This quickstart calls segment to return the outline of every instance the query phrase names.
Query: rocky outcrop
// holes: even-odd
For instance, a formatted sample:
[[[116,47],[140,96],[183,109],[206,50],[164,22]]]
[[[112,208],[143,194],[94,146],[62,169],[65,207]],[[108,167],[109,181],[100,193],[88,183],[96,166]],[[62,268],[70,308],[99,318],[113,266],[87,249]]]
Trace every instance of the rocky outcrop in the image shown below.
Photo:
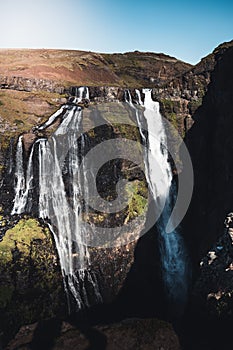
[[[53,81],[42,79],[27,78],[19,76],[0,76],[0,89],[8,89],[22,91],[30,92],[41,91],[45,91],[55,93],[63,94],[65,90],[64,86],[59,86],[59,84],[54,81]]]
[[[232,232],[233,230],[232,213],[226,218],[230,218],[230,222],[225,221],[225,227],[222,234],[206,255],[200,262],[200,275],[193,289],[193,299],[199,299],[200,306],[205,309],[207,314],[211,314],[212,317],[216,317],[223,318],[227,316],[233,316],[232,304],[233,290],[233,237]]]
[[[154,87],[153,92],[154,99],[160,102],[160,105],[162,114],[170,120],[183,136],[190,129],[193,124],[192,118],[196,111],[202,104],[203,98],[208,90],[211,79],[211,75],[217,63],[228,49],[233,46],[233,41],[225,43],[218,46],[212,53],[205,57],[196,65],[185,72],[173,78],[169,79],[161,85],[157,87]]]
[[[184,338],[186,338],[186,345],[185,349],[203,349],[222,348],[229,350],[233,348],[233,342],[231,334],[231,327],[233,319],[233,234],[233,221],[232,223],[233,213],[229,213],[225,222],[225,227],[222,231],[221,235],[211,247],[207,254],[200,260],[200,273],[194,284],[191,292],[189,306],[187,310],[187,319],[184,326]]]

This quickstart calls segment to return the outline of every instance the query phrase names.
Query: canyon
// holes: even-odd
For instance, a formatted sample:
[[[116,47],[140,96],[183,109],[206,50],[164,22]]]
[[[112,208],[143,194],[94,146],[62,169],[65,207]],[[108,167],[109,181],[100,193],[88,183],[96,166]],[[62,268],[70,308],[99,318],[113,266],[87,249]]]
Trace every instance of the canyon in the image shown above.
[[[0,307],[5,323],[2,327],[5,341],[10,339],[20,326],[46,318],[67,317],[66,303],[57,250],[50,228],[42,219],[37,217],[36,211],[11,214],[14,197],[14,176],[17,164],[15,160],[19,135],[23,135],[24,147],[24,165],[28,160],[32,146],[37,138],[49,137],[57,128],[44,132],[40,128],[57,109],[72,102],[80,86],[89,87],[88,108],[84,108],[86,134],[85,153],[103,140],[119,138],[123,135],[140,143],[140,130],[136,127],[129,127],[134,110],[128,109],[125,91],[130,94],[133,105],[139,105],[138,92],[144,105],[146,97],[143,88],[151,88],[151,98],[159,103],[161,113],[184,139],[191,157],[194,173],[194,190],[190,206],[182,223],[182,235],[190,256],[193,273],[188,309],[198,320],[201,314],[197,310],[204,308],[209,312],[211,300],[215,302],[214,310],[220,310],[217,319],[232,312],[230,299],[225,301],[233,289],[231,282],[231,267],[225,277],[224,268],[230,266],[229,242],[225,238],[224,219],[233,208],[231,188],[233,184],[231,155],[232,145],[232,112],[233,88],[232,83],[233,41],[221,45],[194,67],[164,54],[135,52],[120,54],[100,54],[88,52],[59,50],[0,50],[0,177],[1,185],[0,208],[1,264]],[[131,204],[126,210],[110,217],[110,224],[131,222],[140,214],[144,215],[136,233],[133,225],[126,233],[136,234],[137,239],[120,247],[94,248],[90,251],[92,266],[96,271],[103,299],[117,319],[127,317],[158,317],[171,321],[171,316],[166,304],[165,291],[160,272],[160,250],[157,238],[159,229],[154,227],[147,229],[147,217],[151,207],[145,210],[148,199],[146,177],[140,169],[128,161],[118,160],[107,165],[99,175],[98,190],[104,198],[115,200],[114,186],[123,175],[133,186],[133,195]],[[223,245],[223,258],[215,260],[216,270],[208,262],[202,269],[199,265],[210,250]],[[182,164],[179,153],[180,144],[173,143],[172,132],[167,138],[175,157],[175,164]],[[99,212],[89,212],[87,220],[100,224],[105,218]],[[209,282],[212,272],[219,273],[219,265],[224,272]],[[90,283],[88,292],[96,305],[96,301]],[[95,127],[97,118],[108,125]],[[221,304],[225,302],[227,310],[221,311]],[[148,232],[139,239],[142,230]],[[105,310],[105,322],[110,314]],[[221,293],[221,298],[214,298]],[[133,153],[129,147],[128,154]],[[213,298],[208,297],[212,292]],[[173,171],[177,176],[175,167]]]

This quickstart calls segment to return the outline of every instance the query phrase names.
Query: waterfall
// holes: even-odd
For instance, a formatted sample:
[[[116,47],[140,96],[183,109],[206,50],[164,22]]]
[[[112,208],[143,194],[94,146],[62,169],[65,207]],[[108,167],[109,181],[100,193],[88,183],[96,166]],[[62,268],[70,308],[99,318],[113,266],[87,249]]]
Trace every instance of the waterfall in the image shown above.
[[[163,123],[162,118],[159,112],[159,103],[152,100],[151,95],[151,90],[147,89],[144,89],[143,92],[145,95],[144,105],[145,109],[144,116],[146,120],[149,133],[148,134],[148,160],[149,176],[148,180],[150,187],[152,193],[155,200],[160,200],[168,197],[169,191],[171,184],[172,178],[172,174],[170,165],[168,161],[168,153],[166,147],[166,136]],[[152,161],[155,159],[156,163]]]
[[[22,210],[21,202],[21,198],[22,198],[25,191],[25,182],[24,167],[24,163],[23,158],[24,160],[23,147],[23,136],[21,135],[18,140],[16,154],[16,160],[15,181],[15,192],[14,205],[12,211],[12,215],[15,214],[20,214]]]
[[[85,134],[82,134],[83,110],[77,103],[89,97],[88,87],[74,88],[75,100],[64,105],[57,111],[43,124],[37,128],[40,132],[45,130],[59,119],[60,123],[55,132],[49,138],[43,137],[38,138],[32,146],[27,163],[24,156],[23,136],[19,137],[16,153],[15,182],[15,196],[12,214],[30,213],[32,208],[32,198],[37,201],[39,217],[47,222],[54,237],[60,261],[61,270],[70,308],[72,306],[70,302],[74,300],[79,309],[91,304],[94,298],[96,303],[102,301],[97,279],[94,272],[90,268],[91,263],[89,248],[82,242],[86,242],[86,237],[90,234],[82,220],[82,215],[88,213],[88,208],[84,208],[84,202],[89,203],[88,176],[85,175],[92,171],[85,162],[85,157],[82,159],[87,147]],[[140,91],[136,90],[137,105],[133,104],[132,98],[129,90],[125,90],[125,100],[133,111],[137,122],[144,147],[144,155],[145,175],[158,212],[162,212],[157,223],[159,235],[160,252],[164,283],[169,298],[177,304],[184,302],[187,294],[187,263],[185,247],[179,227],[167,234],[165,229],[171,214],[172,208],[176,195],[176,191],[174,187],[172,170],[168,160],[167,139],[162,117],[159,111],[159,103],[152,100],[150,89],[143,89],[144,98],[142,102]],[[38,173],[38,188],[34,182],[34,175]]]
[[[78,103],[82,101],[84,99],[85,99],[89,100],[89,89],[86,87],[78,87],[80,88],[75,87],[73,92],[75,96],[74,103]]]
[[[142,99],[141,98],[141,94],[139,90],[137,89],[135,89],[135,92],[137,96],[138,101],[137,101],[139,105],[143,105]]]
[[[69,296],[72,295],[78,309],[88,306],[92,302],[101,302],[102,298],[100,293],[97,279],[95,275],[90,269],[90,257],[88,249],[84,244],[84,237],[87,233],[85,227],[82,223],[82,201],[88,194],[83,181],[83,173],[85,173],[85,163],[80,161],[85,143],[84,136],[81,136],[81,147],[78,138],[81,133],[83,112],[81,108],[74,104],[72,105],[64,105],[55,113],[50,117],[48,121],[38,128],[41,132],[51,125],[60,117],[62,118],[61,122],[54,134],[49,139],[45,138],[38,138],[32,147],[27,166],[26,176],[25,178],[23,163],[23,141],[21,135],[18,142],[16,160],[16,192],[12,214],[20,214],[25,212],[28,207],[29,196],[33,178],[33,160],[36,148],[38,152],[38,157],[37,162],[39,170],[39,191],[38,207],[39,217],[48,222],[50,229],[53,234],[60,261],[61,270],[63,277],[65,291],[67,292],[69,309],[71,312],[71,305]],[[87,88],[81,87],[76,92],[77,99],[90,97]],[[65,175],[69,182],[67,186],[65,182]],[[89,300],[89,295],[91,295],[92,301]],[[86,287],[88,285],[89,292]]]
[[[32,204],[33,177],[33,162],[34,148],[34,144],[32,147],[27,165],[26,178],[24,174],[23,163],[23,147],[22,136],[20,136],[17,147],[16,162],[16,179],[17,177],[16,193],[14,201],[14,205],[12,211],[12,215],[17,214],[21,214],[25,212],[30,212]],[[19,180],[19,185],[18,183]]]
[[[126,101],[136,111],[136,117],[143,143],[146,147],[147,151],[144,156],[145,170],[146,178],[157,209],[162,212],[157,223],[157,227],[159,234],[159,240],[160,256],[164,283],[168,298],[172,303],[181,308],[186,302],[188,290],[188,263],[185,245],[179,227],[174,230],[170,233],[166,233],[166,227],[171,214],[176,195],[176,190],[172,181],[173,177],[171,166],[168,160],[167,139],[162,117],[159,111],[159,103],[152,100],[150,89],[142,89],[145,96],[143,104],[140,91],[136,89],[137,103],[145,108],[144,114],[139,112],[137,108],[133,105],[131,96],[129,90],[126,95]],[[146,138],[143,130],[145,126],[145,121],[147,125],[148,134]]]

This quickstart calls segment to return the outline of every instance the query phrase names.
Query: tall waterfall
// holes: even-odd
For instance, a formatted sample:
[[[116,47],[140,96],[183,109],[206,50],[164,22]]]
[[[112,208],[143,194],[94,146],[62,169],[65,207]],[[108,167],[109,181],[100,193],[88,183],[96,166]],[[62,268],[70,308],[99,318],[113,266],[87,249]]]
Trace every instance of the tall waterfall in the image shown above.
[[[15,192],[14,205],[12,210],[12,214],[16,214],[21,213],[21,205],[20,203],[25,192],[25,180],[24,169],[24,165],[23,158],[24,160],[23,147],[23,136],[21,135],[18,140],[16,155],[16,159],[15,180]]]
[[[25,212],[30,212],[30,190],[33,177],[33,159],[35,154],[38,154],[37,165],[39,169],[39,201],[38,205],[39,217],[48,221],[51,230],[53,234],[59,256],[65,289],[68,295],[71,293],[79,309],[89,305],[89,294],[94,295],[95,301],[98,302],[102,300],[95,274],[90,269],[90,258],[88,249],[83,243],[83,238],[86,233],[81,219],[82,211],[82,201],[88,193],[83,186],[83,177],[85,162],[81,163],[79,158],[82,153],[83,142],[78,143],[78,135],[81,134],[83,110],[78,106],[73,104],[63,106],[49,118],[49,120],[38,128],[40,131],[45,129],[55,122],[57,118],[62,117],[62,121],[53,135],[48,138],[39,138],[32,147],[28,161],[26,175],[24,174],[23,157],[23,145],[22,136],[20,136],[17,147],[16,162],[16,182],[14,206],[12,210],[12,214],[21,214]],[[82,87],[76,91],[76,103],[85,98],[89,97],[87,88]],[[69,185],[65,184],[65,177],[64,173],[69,180]],[[88,285],[89,292],[85,289]]]
[[[91,298],[98,302],[102,300],[96,276],[90,268],[90,254],[83,238],[89,234],[82,222],[83,202],[89,203],[88,186],[85,175],[90,170],[81,158],[85,151],[86,143],[85,134],[82,134],[83,110],[76,104],[89,97],[88,87],[74,89],[75,96],[72,102],[64,105],[50,117],[44,124],[36,129],[41,132],[45,130],[59,118],[61,122],[54,133],[49,138],[41,137],[34,142],[27,161],[25,159],[23,145],[23,136],[19,137],[16,154],[15,183],[15,196],[12,214],[30,213],[32,209],[32,200],[38,200],[37,204],[39,217],[47,221],[55,240],[60,262],[64,283],[64,287],[68,295],[72,295],[78,308],[89,306]],[[137,102],[141,107],[134,105],[129,91],[125,91],[125,98],[129,106],[134,112],[144,146],[144,161],[146,178],[157,209],[164,208],[157,223],[159,235],[161,261],[164,283],[170,300],[176,304],[184,305],[187,294],[187,261],[185,247],[179,228],[170,233],[166,233],[165,229],[171,214],[173,202],[175,201],[176,193],[173,182],[173,176],[171,166],[168,160],[167,139],[162,117],[159,111],[159,103],[152,100],[150,89],[143,89],[144,99],[142,99],[139,89],[135,91]],[[38,185],[35,192],[34,176],[38,176]]]
[[[31,202],[29,198],[31,199],[33,186],[33,164],[34,144],[32,147],[27,166],[26,177],[24,173],[23,150],[23,136],[21,135],[18,142],[16,156],[16,181],[14,205],[12,211],[12,215],[16,214],[20,214],[27,210],[30,211],[31,207]]]
[[[137,103],[145,108],[144,113],[139,113],[137,108],[133,105],[131,96],[129,90],[126,95],[126,100],[135,111],[137,121],[144,145],[146,145],[147,152],[144,156],[145,169],[145,173],[150,190],[155,202],[156,206],[159,210],[164,207],[157,224],[157,228],[159,233],[159,243],[161,264],[163,272],[163,278],[166,291],[169,299],[172,303],[181,308],[186,302],[188,290],[188,262],[187,255],[183,239],[179,227],[174,230],[170,233],[166,233],[166,226],[171,215],[173,203],[175,202],[176,190],[172,180],[173,176],[171,166],[168,160],[167,139],[162,117],[159,111],[159,103],[152,100],[150,89],[143,89],[144,99],[144,104],[142,101],[140,91],[136,89]],[[148,135],[146,139],[143,130],[145,126],[145,121],[147,125]]]

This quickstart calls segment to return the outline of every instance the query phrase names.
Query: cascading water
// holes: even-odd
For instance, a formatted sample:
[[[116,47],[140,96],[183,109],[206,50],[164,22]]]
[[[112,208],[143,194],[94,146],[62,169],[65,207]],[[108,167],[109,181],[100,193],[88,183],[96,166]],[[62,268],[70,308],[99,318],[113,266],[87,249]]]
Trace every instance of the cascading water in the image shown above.
[[[24,165],[23,158],[24,160],[23,149],[23,137],[22,134],[19,138],[17,146],[16,157],[15,181],[15,192],[14,205],[12,210],[12,214],[16,214],[21,213],[21,207],[20,203],[21,199],[22,198],[25,191],[25,180],[24,169]]]
[[[188,270],[189,266],[184,242],[178,227],[170,233],[166,233],[166,227],[171,215],[173,203],[175,202],[176,191],[174,187],[172,169],[168,160],[167,139],[161,115],[159,111],[159,103],[152,100],[150,89],[143,89],[144,96],[144,104],[142,101],[140,91],[136,89],[137,103],[145,108],[144,113],[139,113],[138,109],[133,105],[131,96],[128,90],[126,96],[126,102],[136,111],[136,117],[142,139],[143,144],[146,145],[147,152],[144,156],[145,169],[145,173],[150,190],[155,202],[156,206],[159,210],[164,207],[157,223],[159,235],[159,239],[161,262],[163,273],[163,278],[168,297],[172,304],[179,308],[182,313],[182,308],[185,304],[187,298],[188,288]],[[146,121],[147,125],[148,135],[146,138],[143,130]]]
[[[12,214],[30,213],[34,187],[33,180],[37,167],[39,188],[37,190],[39,217],[47,221],[55,240],[60,262],[66,293],[72,295],[79,309],[89,304],[89,294],[94,295],[97,302],[102,300],[95,274],[90,269],[90,258],[88,249],[83,243],[87,233],[81,219],[83,208],[82,197],[88,203],[89,195],[88,186],[85,182],[85,173],[91,170],[86,168],[85,161],[79,159],[84,153],[86,141],[85,134],[81,135],[83,110],[77,104],[90,97],[86,86],[75,90],[75,97],[71,103],[64,105],[36,130],[43,131],[60,118],[61,122],[57,129],[50,138],[40,138],[36,140],[31,149],[25,173],[24,166],[23,136],[19,137],[16,154],[16,166],[15,175],[16,179],[14,204]],[[184,244],[182,237],[177,229],[170,233],[166,233],[165,229],[172,210],[172,206],[176,193],[174,189],[172,170],[168,160],[167,141],[164,125],[159,110],[159,103],[152,101],[150,89],[143,89],[144,97],[143,103],[139,90],[135,90],[138,105],[142,105],[141,109],[133,104],[130,92],[126,91],[125,98],[129,105],[134,111],[139,129],[146,151],[144,155],[145,173],[149,187],[157,208],[165,207],[157,223],[160,239],[160,251],[164,282],[170,300],[177,304],[184,304],[187,294],[187,262]],[[91,293],[87,292],[86,285],[91,289]],[[76,141],[80,133],[80,142]]]
[[[33,162],[34,148],[34,144],[32,147],[28,162],[26,173],[26,178],[24,174],[23,159],[23,136],[20,136],[17,147],[16,160],[16,179],[17,183],[16,188],[16,193],[14,201],[14,206],[12,210],[12,215],[16,214],[20,214],[25,211],[30,212],[32,200],[30,200],[31,198],[33,187]]]
[[[81,216],[82,214],[82,199],[89,194],[82,184],[82,174],[86,170],[84,161],[81,168],[79,156],[83,153],[84,142],[78,143],[78,133],[81,133],[82,123],[82,109],[73,103],[72,105],[64,105],[55,113],[50,117],[48,121],[37,129],[41,131],[52,125],[57,118],[62,117],[62,121],[56,131],[49,139],[45,138],[41,138],[36,141],[32,147],[27,166],[26,179],[25,178],[23,163],[23,137],[19,136],[16,158],[16,182],[14,206],[12,210],[12,214],[21,214],[25,212],[30,212],[30,192],[33,176],[33,159],[38,149],[39,185],[39,201],[38,205],[39,217],[48,221],[49,225],[54,237],[60,261],[61,269],[63,277],[65,290],[68,294],[72,294],[76,302],[78,309],[89,305],[89,299],[86,284],[91,290],[91,295],[95,297],[95,301],[99,302],[102,300],[95,274],[90,271],[90,258],[88,249],[84,244],[85,227],[82,224]],[[84,98],[90,97],[87,88],[82,87],[76,90],[76,102],[80,102]],[[68,187],[64,182],[64,171],[69,181]]]

